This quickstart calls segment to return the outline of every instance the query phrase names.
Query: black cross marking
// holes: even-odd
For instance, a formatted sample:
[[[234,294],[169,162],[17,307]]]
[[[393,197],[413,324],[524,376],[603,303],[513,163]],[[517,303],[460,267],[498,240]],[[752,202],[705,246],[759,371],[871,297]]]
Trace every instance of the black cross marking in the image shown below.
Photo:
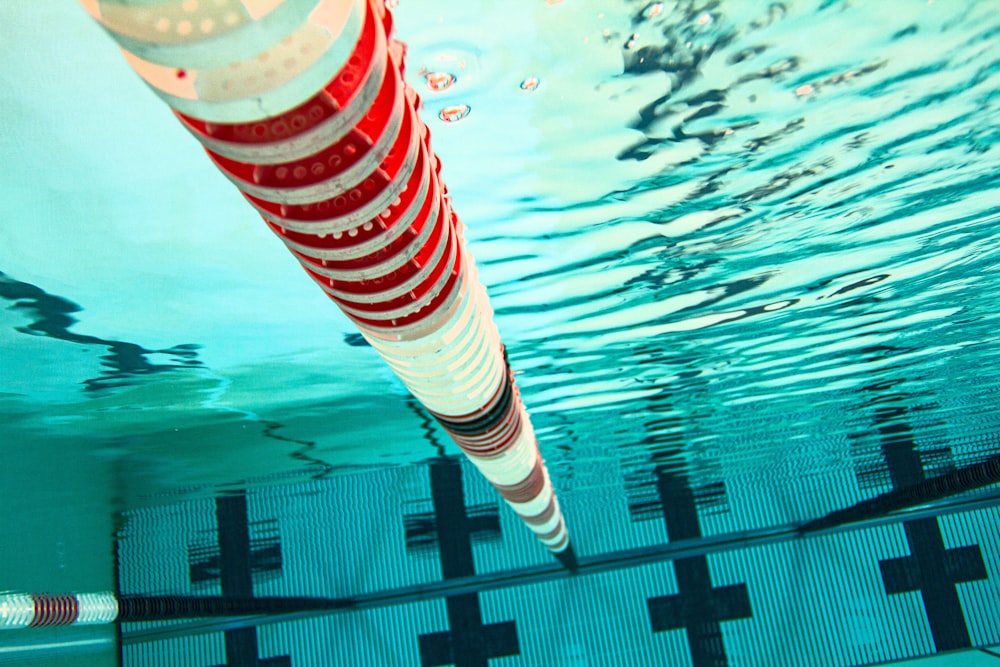
[[[219,567],[222,597],[244,599],[253,597],[253,560],[249,531],[249,523],[245,493],[216,497],[217,526],[219,549]],[[288,655],[259,659],[256,627],[225,630],[226,667],[291,667],[291,659]]]
[[[520,651],[515,622],[511,621],[486,625],[482,624],[478,593],[469,593],[447,598],[446,605],[451,630],[422,635],[418,639],[422,667],[434,667],[453,664],[457,667],[487,666],[489,658],[518,655]]]
[[[650,598],[647,602],[653,632],[685,628],[694,667],[727,667],[728,660],[722,638],[720,622],[752,617],[752,612],[746,584],[736,584],[713,589],[706,556],[675,559],[674,564],[679,590],[679,594]],[[686,477],[666,470],[661,465],[657,470],[657,487],[661,502],[668,535],[671,541],[700,538],[701,534],[694,494]]]
[[[904,529],[911,555],[879,562],[886,593],[890,595],[920,590],[935,646],[938,652],[971,647],[971,640],[956,584],[987,579],[987,574],[979,545],[946,549],[937,519],[928,518],[904,522]],[[905,408],[881,408],[876,413],[876,421],[881,422],[882,450],[894,488],[901,489],[926,481],[924,466],[909,425],[900,420]]]
[[[457,667],[487,667],[490,658],[521,654],[515,624],[513,621],[483,625],[478,593],[465,593],[445,598],[450,630],[421,635],[418,639],[422,667],[434,667],[453,664]],[[434,523],[444,579],[475,575],[472,548],[472,533],[483,527],[466,512],[461,466],[455,457],[442,457],[434,460],[430,466],[432,498],[435,516]]]

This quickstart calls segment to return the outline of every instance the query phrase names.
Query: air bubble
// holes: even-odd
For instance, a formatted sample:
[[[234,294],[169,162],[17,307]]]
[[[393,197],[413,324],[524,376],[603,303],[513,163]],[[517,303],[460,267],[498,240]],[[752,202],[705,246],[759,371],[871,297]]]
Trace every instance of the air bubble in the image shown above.
[[[471,107],[466,104],[458,104],[445,107],[439,111],[438,116],[443,122],[454,123],[460,121],[468,116],[471,111]]]
[[[450,88],[457,80],[454,75],[446,72],[425,72],[424,77],[428,89],[434,92],[441,92]]]
[[[653,3],[647,6],[643,13],[643,17],[648,19],[653,18],[659,15],[663,12],[663,3],[656,2],[658,3]]]

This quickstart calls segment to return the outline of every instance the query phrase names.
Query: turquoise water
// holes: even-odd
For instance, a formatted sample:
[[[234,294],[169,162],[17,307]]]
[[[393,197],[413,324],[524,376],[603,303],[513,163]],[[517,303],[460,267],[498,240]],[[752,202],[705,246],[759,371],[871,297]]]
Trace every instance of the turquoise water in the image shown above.
[[[997,298],[999,13],[995,2],[511,2],[476,2],[453,7],[403,0],[395,10],[398,33],[409,45],[407,74],[424,99],[425,116],[554,482],[583,568],[571,578],[524,531],[385,367],[282,248],[164,107],[128,70],[114,46],[73,2],[2,4],[0,238],[0,478],[6,501],[0,517],[0,590],[219,594],[225,525],[247,526],[254,595],[303,595],[375,601],[354,612],[270,622],[253,631],[186,625],[159,633],[138,624],[124,628],[124,664],[237,664],[226,642],[256,642],[259,657],[288,656],[292,664],[417,665],[448,630],[455,664],[482,664],[475,647],[495,649],[490,665],[863,665],[1000,643],[1000,551],[996,478],[975,468],[999,455]],[[95,632],[34,635],[104,662],[114,637]],[[475,567],[456,583],[443,577],[443,543],[470,541]],[[435,493],[466,510],[465,523],[439,523]],[[494,635],[457,632],[457,617],[498,625]],[[804,537],[800,527],[845,507],[845,511]],[[934,493],[925,480],[942,476],[946,493]],[[21,633],[0,646],[34,642]]]

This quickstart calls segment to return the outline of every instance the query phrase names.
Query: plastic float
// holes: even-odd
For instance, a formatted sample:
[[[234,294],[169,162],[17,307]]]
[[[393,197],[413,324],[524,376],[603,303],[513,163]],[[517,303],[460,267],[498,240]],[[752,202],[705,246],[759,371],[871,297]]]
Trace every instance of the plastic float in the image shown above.
[[[13,629],[35,627],[75,625],[94,625],[111,623],[120,618],[120,612],[118,602],[112,593],[97,593],[56,595],[5,593],[0,595],[0,629]]]
[[[427,128],[417,114],[420,99],[403,81],[403,45],[392,38],[392,14],[377,0],[83,0],[84,7],[119,43],[128,62],[173,111],[324,292],[334,301],[534,533],[568,568],[576,567],[568,533],[496,328],[488,299],[463,238],[463,225],[451,207]]]
[[[0,630],[11,630],[52,626],[70,626],[99,625],[124,622],[156,621],[219,617],[228,618],[288,613],[329,612],[352,607],[352,599],[296,598],[283,597],[241,598],[166,596],[130,596],[116,597],[111,591],[98,593],[42,594],[0,593]]]

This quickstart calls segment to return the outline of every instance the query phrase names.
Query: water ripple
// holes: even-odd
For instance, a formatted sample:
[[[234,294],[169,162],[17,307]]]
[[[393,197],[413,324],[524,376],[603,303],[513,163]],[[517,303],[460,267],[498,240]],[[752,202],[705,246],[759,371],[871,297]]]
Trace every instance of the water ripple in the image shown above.
[[[764,9],[733,3],[676,2],[651,11],[649,3],[630,3],[624,18],[608,14],[604,45],[621,51],[621,72],[580,68],[573,84],[604,102],[587,105],[589,117],[568,116],[541,96],[531,121],[543,132],[535,155],[521,160],[537,196],[509,202],[504,220],[473,235],[514,365],[521,369],[526,400],[546,428],[558,414],[657,412],[668,394],[685,405],[679,424],[691,453],[713,441],[746,442],[746,409],[764,411],[771,423],[750,428],[755,437],[771,442],[864,430],[865,396],[883,385],[908,387],[913,404],[955,402],[966,370],[997,355],[995,292],[998,252],[998,84],[1000,65],[994,44],[1000,25],[985,5],[877,5],[775,3]],[[977,387],[976,415],[989,414],[985,392],[998,381],[992,374]],[[564,162],[579,154],[575,172],[550,168],[549,155]],[[551,88],[567,70],[537,70]],[[642,431],[654,440],[668,433],[651,422]],[[946,428],[927,426],[926,438],[945,437]],[[753,456],[736,448],[729,462]],[[939,421],[960,418],[950,409]]]

